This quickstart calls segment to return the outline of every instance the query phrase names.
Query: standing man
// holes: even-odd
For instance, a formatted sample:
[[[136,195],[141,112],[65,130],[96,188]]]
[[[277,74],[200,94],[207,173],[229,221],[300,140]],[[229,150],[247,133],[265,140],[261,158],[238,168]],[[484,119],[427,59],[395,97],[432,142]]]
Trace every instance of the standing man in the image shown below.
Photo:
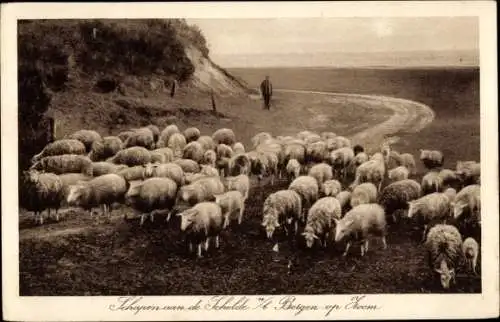
[[[269,79],[269,76],[267,76],[266,75],[265,80],[263,80],[260,86],[260,88],[264,101],[264,109],[270,109],[270,102],[272,95],[272,85]]]

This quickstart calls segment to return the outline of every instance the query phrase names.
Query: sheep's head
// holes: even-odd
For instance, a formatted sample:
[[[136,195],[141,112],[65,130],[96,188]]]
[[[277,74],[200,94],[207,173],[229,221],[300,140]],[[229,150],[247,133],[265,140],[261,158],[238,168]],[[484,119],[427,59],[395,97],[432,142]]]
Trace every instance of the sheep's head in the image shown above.
[[[177,216],[181,217],[181,231],[184,231],[191,226],[194,222],[197,211],[194,209],[191,208],[177,214]]]
[[[408,218],[412,218],[416,213],[417,211],[416,207],[416,203],[413,201],[411,201],[407,203],[408,205],[408,215],[407,213]]]
[[[335,224],[336,222],[335,237],[335,242],[338,242],[342,240],[345,236],[349,234],[351,228],[350,227],[355,222],[351,219],[343,220],[345,219],[338,219],[334,218]]]
[[[145,178],[149,178],[153,176],[155,171],[159,164],[155,163],[148,163],[142,166],[146,169],[144,169],[144,176]]]
[[[313,229],[311,227],[307,226],[302,234],[304,237],[305,238],[307,247],[310,248],[312,247],[316,239],[319,239],[319,237],[315,234]]]
[[[274,209],[268,209],[264,214],[264,218],[262,224],[262,225],[265,229],[267,238],[271,239],[276,228],[280,227],[280,225],[278,221],[278,217]]]
[[[79,181],[77,184],[73,185],[70,187],[68,195],[67,200],[68,205],[73,206],[78,206],[82,203],[82,199],[84,195],[84,190],[86,186],[87,185],[83,182]]]
[[[420,159],[422,160],[428,158],[430,154],[430,151],[428,150],[421,149],[419,150],[420,152]]]
[[[466,206],[467,205],[463,203],[453,202],[452,201],[451,206],[453,209],[453,215],[455,219],[458,219],[463,213],[464,209]]]
[[[449,270],[447,266],[442,264],[440,269],[435,269],[435,273],[436,272],[440,274],[440,280],[441,284],[444,289],[449,289],[451,282],[455,280],[455,271],[453,268]]]

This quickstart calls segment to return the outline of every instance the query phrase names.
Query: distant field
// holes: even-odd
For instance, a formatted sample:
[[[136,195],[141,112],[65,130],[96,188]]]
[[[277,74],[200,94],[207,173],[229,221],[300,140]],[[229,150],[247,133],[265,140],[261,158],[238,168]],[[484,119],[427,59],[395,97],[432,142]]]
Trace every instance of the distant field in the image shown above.
[[[136,219],[122,220],[123,213],[132,216],[132,211],[124,206],[114,209],[112,222],[93,222],[84,212],[69,210],[61,222],[49,222],[42,227],[33,227],[31,216],[24,212],[20,213],[20,295],[126,295],[263,294],[436,293],[443,292],[429,281],[429,272],[423,247],[419,244],[420,232],[413,229],[412,224],[389,228],[388,249],[383,251],[377,241],[371,243],[369,253],[364,257],[359,257],[359,247],[353,247],[351,255],[344,259],[340,256],[342,245],[331,246],[325,250],[304,250],[302,242],[282,243],[279,254],[271,251],[273,244],[266,239],[260,226],[262,202],[270,192],[285,188],[288,183],[281,181],[272,186],[268,182],[260,186],[253,182],[242,226],[232,228],[221,236],[221,249],[212,251],[204,258],[198,260],[187,255],[175,221],[166,225],[160,216],[153,225],[148,222],[141,229]],[[418,134],[397,133],[401,139],[394,147],[397,151],[413,153],[418,158],[418,148],[441,149],[445,155],[445,167],[454,168],[456,160],[479,160],[479,73],[477,69],[344,70],[321,69],[232,69],[233,73],[256,87],[265,74],[269,74],[276,88],[282,88],[366,94],[377,94],[409,99],[429,105],[436,112],[436,119]],[[330,106],[320,99],[302,95],[285,95],[281,93],[276,96],[276,108],[269,113],[263,112],[259,101],[249,101],[245,107],[249,112],[244,114],[240,106],[231,108],[231,100],[224,101],[222,111],[229,119],[223,122],[199,113],[191,124],[205,124],[204,131],[223,126],[233,127],[242,141],[248,142],[250,134],[260,130],[272,131],[276,135],[291,134],[304,127],[320,131],[329,129],[342,135],[361,123],[360,130],[382,121],[391,115],[390,111],[369,109],[365,106],[354,106],[350,109],[340,106]],[[481,278],[457,276],[458,286],[451,292],[462,293],[481,292]],[[318,122],[314,118],[318,111],[327,116],[325,122]],[[424,169],[419,165],[419,172],[415,179],[420,180]],[[289,274],[286,267],[290,260],[294,264]],[[189,118],[183,118],[183,125],[190,125]],[[333,115],[328,118],[329,107]],[[317,108],[307,108],[319,103]]]

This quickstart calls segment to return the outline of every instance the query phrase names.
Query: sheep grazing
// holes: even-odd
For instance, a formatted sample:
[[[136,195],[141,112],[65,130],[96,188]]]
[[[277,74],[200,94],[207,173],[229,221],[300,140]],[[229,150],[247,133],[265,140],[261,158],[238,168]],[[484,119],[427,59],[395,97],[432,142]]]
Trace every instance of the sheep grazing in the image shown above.
[[[148,213],[152,223],[154,220],[154,212],[160,210],[171,210],[175,204],[177,189],[177,184],[172,180],[168,178],[163,178],[157,177],[147,179],[129,189],[125,196],[126,204],[130,206],[141,213],[140,225],[142,226]]]
[[[306,149],[305,146],[298,144],[286,144],[284,148],[284,158],[288,163],[288,160],[295,159],[301,164],[304,164],[305,162]]]
[[[341,183],[339,181],[335,180],[327,180],[321,185],[321,189],[320,189],[323,196],[328,196],[335,197],[342,189]]]
[[[272,135],[270,133],[266,132],[262,132],[255,135],[251,138],[252,145],[254,149],[259,145],[263,143],[268,140],[272,139]]]
[[[481,188],[480,185],[469,185],[460,190],[457,194],[452,204],[453,210],[453,217],[457,220],[461,221],[475,225],[475,224],[480,225],[481,221],[481,200],[480,196],[481,192]]]
[[[271,185],[273,185],[275,177],[278,171],[278,158],[275,153],[269,152],[255,152],[254,151],[247,153],[248,158],[249,157],[251,164],[250,172],[255,175],[257,175],[258,181],[262,180],[264,176],[269,175],[271,178]]]
[[[103,161],[113,156],[124,148],[124,144],[120,138],[116,136],[108,136],[104,137],[102,141],[95,141],[92,145],[91,150],[88,156],[93,161]]]
[[[371,204],[362,204],[355,207],[345,214],[343,218],[339,220],[334,218],[336,225],[335,241],[338,242],[345,238],[347,239],[346,247],[343,256],[346,256],[351,245],[353,239],[361,241],[361,257],[368,251],[369,241],[369,237],[379,237],[383,243],[383,247],[385,250],[387,246],[385,237],[386,235],[386,222],[384,209],[378,204],[373,203]]]
[[[233,131],[233,130],[227,128],[223,128],[215,131],[212,136],[213,141],[217,144],[225,144],[229,146],[232,146],[235,142],[236,144],[236,137]]]
[[[125,148],[136,147],[143,147],[149,150],[153,149],[155,145],[154,135],[152,131],[148,128],[144,128],[132,129],[133,133],[125,140],[124,145]]]
[[[218,170],[221,176],[223,177],[227,175],[228,175],[229,169],[229,163],[230,159],[228,158],[222,158],[218,160],[217,159],[215,166]]]
[[[187,142],[193,142],[197,140],[201,135],[201,133],[199,129],[195,127],[189,127],[184,130],[183,134],[186,139]]]
[[[156,147],[159,148],[167,147],[167,144],[170,137],[172,135],[175,133],[180,133],[179,129],[175,124],[171,124],[166,127],[165,128],[160,134],[160,135],[156,144]]]
[[[155,159],[162,162],[158,162],[160,163],[168,163],[173,161],[174,159],[174,153],[171,148],[165,147],[163,148],[159,148],[154,150],[150,152],[151,154],[151,163],[155,163]]]
[[[113,203],[116,202],[122,203],[124,201],[124,197],[130,186],[124,178],[116,174],[107,174],[92,179],[86,182],[82,182],[71,187],[67,200],[68,205],[75,207],[80,207],[88,211],[91,217],[93,214],[92,209],[99,206],[103,206],[103,213],[108,215],[108,219],[110,216],[110,210]]]
[[[223,228],[229,226],[232,216],[236,212],[238,212],[238,224],[241,225],[245,208],[245,203],[244,196],[238,190],[232,190],[219,195],[215,195],[215,201],[221,208],[224,220]]]
[[[372,182],[378,186],[378,191],[381,191],[381,188],[385,173],[385,164],[383,156],[381,153],[374,154],[370,160],[360,165],[356,170],[355,179],[350,188],[354,188],[355,186],[365,182]]]
[[[421,149],[420,152],[420,159],[424,165],[427,169],[432,169],[442,167],[444,163],[444,157],[441,151],[433,150],[425,150]]]
[[[197,254],[198,258],[202,258],[202,244],[204,244],[205,251],[207,252],[210,245],[210,239],[215,238],[215,247],[219,249],[219,236],[223,228],[223,217],[221,208],[216,202],[200,202],[191,208],[187,209],[177,215],[181,218],[181,231],[185,233],[186,239],[189,246],[189,251],[193,252],[193,244],[197,244]]]
[[[177,159],[172,162],[180,166],[184,172],[199,173],[201,169],[200,165],[197,162],[190,159]]]
[[[328,153],[326,143],[322,141],[318,141],[313,143],[308,143],[306,146],[306,163],[315,163],[322,162],[327,159]]]
[[[462,250],[463,258],[465,259],[465,263],[467,268],[469,272],[476,274],[477,261],[479,253],[479,245],[474,238],[470,237],[469,237],[464,240],[464,241],[462,245]]]
[[[455,280],[455,269],[458,265],[461,254],[462,237],[456,227],[451,225],[439,224],[430,229],[425,242],[425,246],[427,250],[429,264],[431,269],[440,274],[440,281],[443,288],[447,290],[450,286],[451,282]]]
[[[474,184],[479,184],[481,171],[480,163],[473,161],[458,161],[456,167],[456,172],[458,177],[462,180],[463,184],[467,185]]]
[[[290,184],[288,189],[296,191],[301,197],[303,211],[304,217],[306,209],[310,208],[314,202],[318,199],[319,193],[319,188],[316,179],[310,176],[300,176]]]
[[[232,157],[234,153],[231,147],[225,144],[218,144],[216,148],[216,152],[217,156],[218,159],[225,158],[230,158]]]
[[[434,192],[438,192],[442,190],[442,183],[440,175],[439,177],[439,172],[435,171],[429,171],[422,179],[421,185],[422,189],[422,193],[425,195]]]
[[[143,165],[151,162],[151,156],[150,151],[143,147],[136,146],[134,147],[127,148],[120,151],[114,156],[106,161],[111,162],[117,164],[124,164],[130,167],[130,166]]]
[[[215,152],[216,144],[212,138],[213,137],[207,136],[200,136],[197,141],[198,142],[201,144],[205,151],[210,150],[214,150]]]
[[[234,176],[242,174],[248,175],[250,172],[251,166],[251,162],[249,158],[246,154],[236,154],[228,160],[227,169],[227,173],[225,173],[225,175],[232,176]]]
[[[88,168],[84,171],[85,174],[91,177],[97,177],[106,174],[112,173],[116,173],[128,167],[125,165],[117,165],[109,162],[103,161],[99,161],[101,162],[92,162]]]
[[[45,157],[40,160],[31,166],[30,170],[36,170],[46,172],[50,172],[55,174],[74,173],[83,173],[91,166],[92,162],[87,156],[82,155],[68,154],[63,154],[65,155],[60,155]]]
[[[227,177],[223,180],[223,183],[227,191],[235,190],[240,192],[245,200],[247,200],[249,195],[250,185],[250,180],[248,176],[243,174],[237,176]]]
[[[289,230],[286,226],[298,222],[298,220],[302,218],[302,203],[300,195],[296,192],[292,190],[280,190],[269,195],[265,200],[263,206],[263,216],[262,225],[265,229],[267,238],[271,239],[277,227],[283,227],[287,235]],[[298,228],[297,223],[294,228]],[[298,233],[296,229],[294,233]]]
[[[354,155],[354,157],[348,165],[345,170],[345,175],[347,176],[354,177],[355,175],[356,169],[362,164],[368,161],[369,161],[369,155],[364,152],[359,152],[358,154]]]
[[[394,181],[392,182],[408,179],[409,174],[409,170],[404,166],[399,166],[388,171],[388,176],[389,180]]]
[[[205,151],[200,143],[196,141],[190,141],[183,149],[183,151],[182,158],[186,159],[190,159],[200,164],[203,160]]]
[[[160,132],[158,126],[151,124],[149,125],[147,125],[146,128],[150,130],[153,135],[153,140],[155,144],[159,138]]]
[[[356,156],[360,153],[365,152],[363,147],[361,145],[357,144],[353,147],[353,150],[355,156]]]
[[[459,177],[456,173],[455,171],[448,169],[443,169],[438,173],[439,179],[439,180],[442,184],[443,187],[447,186],[451,186],[459,182]]]
[[[145,166],[144,175],[145,178],[158,177],[170,178],[176,183],[178,187],[184,185],[185,181],[184,176],[184,172],[181,167],[177,164],[173,163],[168,163],[164,164],[148,164]]]
[[[101,136],[98,132],[91,130],[87,130],[83,129],[75,132],[67,136],[66,139],[73,139],[81,141],[85,146],[86,152],[88,154],[91,150],[92,144],[96,141],[102,141],[102,137]]]
[[[217,159],[217,156],[215,151],[213,150],[206,150],[204,153],[202,163],[205,164],[211,165],[215,167]]]
[[[386,214],[392,218],[392,222],[395,223],[397,222],[397,218],[396,214],[401,211],[408,209],[408,203],[421,197],[422,196],[421,187],[417,181],[408,179],[392,183],[385,187],[380,194],[378,202],[385,210]]]
[[[366,204],[375,203],[377,199],[377,187],[372,183],[367,182],[359,185],[354,188],[351,194],[350,203],[351,207],[353,208],[361,204]]]
[[[320,163],[311,167],[308,173],[308,175],[316,179],[318,186],[322,186],[325,181],[332,180],[333,176],[333,172],[331,166],[325,163]]]
[[[299,177],[300,176],[301,168],[301,164],[295,159],[290,159],[287,164],[286,167],[286,173],[289,179],[292,180],[293,180]]]
[[[192,205],[204,201],[213,201],[215,197],[214,196],[225,192],[224,186],[220,179],[215,177],[208,177],[199,179],[188,185],[183,186],[179,189],[178,196],[178,202],[180,201]]]
[[[404,154],[400,154],[401,164],[401,165],[406,167],[409,171],[410,176],[411,175],[415,175],[416,173],[416,163],[413,155],[409,153],[402,153]]]
[[[443,193],[447,196],[450,201],[451,202],[453,203],[456,198],[457,192],[454,188],[447,188]]]
[[[167,145],[173,152],[175,158],[179,158],[182,157],[184,148],[187,144],[186,138],[180,133],[174,133],[169,137]]]
[[[341,205],[337,199],[333,197],[323,197],[325,198],[318,199],[309,210],[306,225],[302,234],[305,238],[307,247],[311,248],[313,246],[315,239],[320,240],[321,244],[325,247],[327,246],[327,242],[334,218],[341,219]]]
[[[346,213],[349,209],[350,211],[350,206],[351,192],[346,190],[342,191],[340,191],[335,197],[339,202],[341,207],[342,213]]]
[[[201,174],[208,176],[213,176],[217,177],[219,176],[219,172],[216,168],[209,165],[201,165],[200,168],[201,168],[200,173]]]
[[[22,178],[19,197],[20,205],[22,205],[26,210],[34,212],[35,219],[35,223],[43,224],[43,213],[46,209],[50,218],[50,209],[54,209],[55,211],[56,220],[59,220],[58,213],[58,209],[60,208],[63,196],[63,183],[58,175],[51,173],[39,173],[41,172],[30,170],[32,171],[25,171]]]
[[[88,181],[92,179],[92,177],[84,174],[78,173],[69,173],[65,174],[59,175],[62,185],[62,200],[61,205],[66,206],[67,200],[71,187],[71,186],[81,183],[79,182],[84,182]]]
[[[145,174],[146,166],[144,165],[140,165],[138,166],[128,167],[118,171],[116,174],[122,177],[128,182],[140,180],[142,180],[145,178]]]
[[[387,154],[385,155],[384,156],[387,169],[392,169],[402,166],[403,162],[401,158],[401,156],[398,152],[393,150],[389,150],[388,152],[386,151]]]
[[[240,142],[236,142],[232,147],[234,154],[244,154],[246,151],[244,145]]]
[[[125,142],[130,136],[134,135],[134,131],[130,130],[128,130],[120,132],[117,136],[122,142]]]
[[[67,154],[82,155],[86,153],[86,149],[84,144],[80,141],[75,139],[61,139],[48,144],[43,148],[43,150],[32,158],[32,163],[35,163],[45,157],[52,156],[62,155]]]
[[[443,193],[436,192],[424,196],[418,199],[409,202],[408,218],[417,217],[424,226],[422,242],[424,241],[427,233],[430,226],[437,224],[445,223],[447,219],[450,219],[451,209],[451,203],[447,196]]]

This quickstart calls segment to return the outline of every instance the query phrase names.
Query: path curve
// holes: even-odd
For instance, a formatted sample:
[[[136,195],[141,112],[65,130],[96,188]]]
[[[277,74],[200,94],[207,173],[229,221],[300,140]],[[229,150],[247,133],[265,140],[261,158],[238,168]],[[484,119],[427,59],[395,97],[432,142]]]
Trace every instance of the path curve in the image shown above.
[[[410,100],[379,95],[354,94],[346,93],[301,90],[281,89],[274,89],[275,92],[283,92],[307,94],[326,95],[342,100],[349,99],[348,100],[369,103],[364,105],[377,108],[390,108],[394,113],[385,121],[369,128],[349,136],[351,141],[368,147],[381,144],[379,142],[390,140],[393,144],[400,138],[392,136],[398,133],[416,133],[420,131],[432,122],[435,117],[434,111],[428,106],[424,104]]]

